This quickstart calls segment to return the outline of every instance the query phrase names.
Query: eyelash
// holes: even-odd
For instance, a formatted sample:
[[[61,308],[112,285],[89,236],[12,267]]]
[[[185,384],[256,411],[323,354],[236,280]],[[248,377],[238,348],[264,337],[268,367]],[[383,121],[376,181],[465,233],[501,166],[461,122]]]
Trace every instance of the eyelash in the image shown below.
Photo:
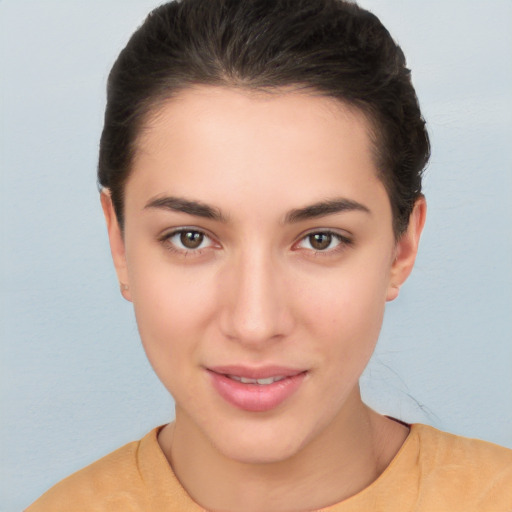
[[[213,238],[204,231],[200,229],[183,227],[164,234],[158,240],[164,245],[166,249],[172,252],[183,256],[192,255],[201,255],[204,249],[207,249],[215,245]],[[331,230],[315,230],[305,234],[292,246],[298,250],[310,251],[316,256],[330,256],[342,251],[347,247],[353,245],[353,239]],[[187,233],[191,233],[203,237],[197,248],[178,248],[176,242],[170,241],[177,236],[181,236]],[[311,237],[317,235],[322,235],[330,237],[329,246],[333,239],[337,240],[337,244],[334,248],[316,249],[311,245]],[[310,248],[302,248],[296,246],[310,239]],[[211,242],[205,247],[200,247],[206,239]]]
[[[298,242],[293,246],[297,246],[309,239],[310,248],[306,248],[303,250],[311,251],[316,256],[327,257],[335,255],[354,244],[352,239],[337,232],[328,229],[326,230],[319,230],[311,231],[302,236]],[[312,246],[310,238],[316,235],[325,235],[331,238],[330,242],[334,239],[339,243],[333,248],[320,250],[313,247]],[[300,246],[297,250],[301,250]]]
[[[194,228],[179,228],[165,234],[158,239],[164,246],[168,250],[174,253],[185,256],[190,255],[198,255],[202,254],[203,250],[209,248],[215,244],[212,237],[202,230]],[[205,247],[190,248],[184,247],[180,249],[175,242],[171,242],[173,238],[187,233],[191,233],[199,235],[203,237],[201,241],[200,246],[206,240],[210,241],[209,245]]]

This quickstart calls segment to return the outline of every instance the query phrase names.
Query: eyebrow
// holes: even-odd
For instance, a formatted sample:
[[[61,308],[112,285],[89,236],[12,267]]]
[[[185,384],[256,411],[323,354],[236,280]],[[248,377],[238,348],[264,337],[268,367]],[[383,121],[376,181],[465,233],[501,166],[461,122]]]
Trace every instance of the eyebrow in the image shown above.
[[[165,196],[151,200],[145,205],[144,209],[150,208],[154,208],[180,212],[195,216],[222,222],[227,222],[227,218],[223,215],[219,209],[213,207],[198,201],[169,196]]]
[[[367,213],[371,213],[369,208],[358,202],[344,198],[337,198],[318,202],[304,207],[290,210],[285,217],[285,223],[296,223],[302,221],[349,211],[359,211]],[[166,196],[152,199],[145,205],[144,209],[153,208],[174,211],[225,223],[229,220],[222,213],[218,208],[208,205],[199,201],[170,196]]]
[[[336,198],[312,204],[302,208],[294,209],[287,213],[285,220],[286,223],[293,223],[343,212],[354,211],[359,211],[371,214],[370,209],[358,202],[343,198]]]

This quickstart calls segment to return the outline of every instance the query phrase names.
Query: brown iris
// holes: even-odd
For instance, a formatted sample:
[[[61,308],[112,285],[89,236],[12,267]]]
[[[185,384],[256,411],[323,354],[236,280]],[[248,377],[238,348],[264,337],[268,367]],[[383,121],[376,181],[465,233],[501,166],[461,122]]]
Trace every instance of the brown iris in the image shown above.
[[[195,249],[199,247],[204,240],[204,236],[202,233],[195,231],[183,231],[180,235],[180,242],[188,249]]]
[[[311,245],[313,249],[318,250],[323,250],[327,249],[330,245],[332,241],[332,235],[328,233],[316,233],[309,235],[309,240]]]

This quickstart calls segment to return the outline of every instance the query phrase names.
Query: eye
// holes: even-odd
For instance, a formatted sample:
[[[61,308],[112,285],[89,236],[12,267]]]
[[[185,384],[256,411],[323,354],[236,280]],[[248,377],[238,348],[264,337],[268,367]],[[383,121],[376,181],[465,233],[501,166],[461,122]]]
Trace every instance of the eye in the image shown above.
[[[213,240],[205,233],[199,230],[187,228],[181,228],[164,235],[160,240],[165,243],[168,248],[174,251],[182,253],[199,252],[214,245]]]
[[[317,232],[311,232],[305,236],[298,242],[297,247],[301,249],[311,250],[315,252],[322,252],[327,253],[335,251],[353,243],[349,238],[337,233],[330,231],[319,231]]]

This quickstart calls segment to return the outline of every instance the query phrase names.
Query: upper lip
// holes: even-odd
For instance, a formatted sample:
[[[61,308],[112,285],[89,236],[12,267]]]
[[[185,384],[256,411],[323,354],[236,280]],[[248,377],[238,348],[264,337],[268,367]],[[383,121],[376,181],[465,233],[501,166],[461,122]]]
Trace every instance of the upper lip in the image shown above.
[[[230,375],[252,379],[262,379],[279,376],[284,377],[291,377],[305,372],[307,370],[276,365],[272,365],[255,367],[240,365],[225,365],[221,366],[206,367],[208,370],[218,374],[226,375]]]

